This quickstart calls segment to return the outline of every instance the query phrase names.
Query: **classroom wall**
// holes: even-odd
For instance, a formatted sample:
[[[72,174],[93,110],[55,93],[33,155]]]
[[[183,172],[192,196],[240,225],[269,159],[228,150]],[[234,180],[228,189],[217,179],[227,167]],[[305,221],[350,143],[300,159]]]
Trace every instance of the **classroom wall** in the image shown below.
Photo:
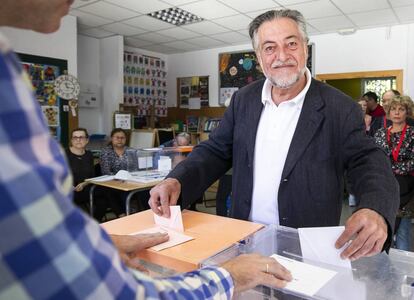
[[[76,17],[68,15],[63,18],[60,29],[56,32],[51,34],[43,34],[28,30],[17,29],[8,27],[0,27],[0,31],[9,39],[15,51],[27,54],[49,57],[60,59],[64,59],[68,61],[68,72],[76,76],[78,72],[77,67],[77,32]]]
[[[343,36],[336,33],[312,36],[309,41],[315,43],[315,66],[316,74],[399,69],[404,69],[404,93],[414,96],[414,56],[409,54],[414,52],[414,24],[396,26],[359,30],[354,35]],[[218,54],[222,52],[245,50],[251,50],[250,43],[235,47],[226,47],[186,53],[169,55],[168,90],[168,106],[177,106],[176,93],[176,77],[182,77],[200,75],[210,75],[209,86],[210,106],[218,106]]]

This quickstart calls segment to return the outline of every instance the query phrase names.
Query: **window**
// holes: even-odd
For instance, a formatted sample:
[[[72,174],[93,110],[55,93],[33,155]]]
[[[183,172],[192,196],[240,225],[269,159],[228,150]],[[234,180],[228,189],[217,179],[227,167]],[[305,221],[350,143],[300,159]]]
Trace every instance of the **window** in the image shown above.
[[[369,91],[375,92],[378,96],[380,100],[380,104],[382,105],[382,95],[388,90],[393,89],[397,89],[396,86],[396,77],[382,77],[380,78],[366,78],[362,79],[361,84],[362,82],[362,94],[363,94]]]

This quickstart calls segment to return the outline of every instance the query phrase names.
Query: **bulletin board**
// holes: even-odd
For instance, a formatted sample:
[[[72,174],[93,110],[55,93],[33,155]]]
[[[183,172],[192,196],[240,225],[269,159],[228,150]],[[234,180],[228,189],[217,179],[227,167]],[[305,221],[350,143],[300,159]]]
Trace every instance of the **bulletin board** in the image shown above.
[[[240,88],[252,82],[265,77],[258,62],[254,51],[245,51],[241,52],[237,52],[219,53],[219,85],[220,91],[219,100],[219,104],[223,105],[227,98],[231,98],[231,95]]]
[[[193,76],[191,77],[187,77],[177,78],[177,95],[178,103],[180,108],[190,108],[191,100],[195,100],[199,99],[200,107],[209,107],[209,76]]]
[[[254,81],[265,78],[254,51],[245,51],[241,52],[237,52],[219,53],[219,104],[223,105],[228,98],[231,98],[232,94],[240,88]],[[313,77],[315,74],[315,43],[308,44],[308,55],[307,66]]]

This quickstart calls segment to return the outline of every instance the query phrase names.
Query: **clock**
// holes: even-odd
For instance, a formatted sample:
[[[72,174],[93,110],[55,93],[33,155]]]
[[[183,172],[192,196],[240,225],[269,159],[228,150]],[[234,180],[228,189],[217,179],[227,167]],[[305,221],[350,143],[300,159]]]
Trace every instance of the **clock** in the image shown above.
[[[80,86],[78,81],[76,77],[72,75],[67,74],[59,76],[55,79],[54,84],[54,88],[58,96],[64,99],[72,100],[73,99],[78,99],[78,97],[80,93]]]

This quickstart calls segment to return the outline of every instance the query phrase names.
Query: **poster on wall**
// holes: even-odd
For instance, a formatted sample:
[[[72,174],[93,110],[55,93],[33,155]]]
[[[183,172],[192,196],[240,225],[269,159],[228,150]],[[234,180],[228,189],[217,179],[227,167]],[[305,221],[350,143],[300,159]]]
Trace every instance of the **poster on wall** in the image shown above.
[[[166,63],[162,58],[152,57],[132,52],[124,52],[124,106],[135,107],[138,116],[149,116],[153,110],[155,116],[166,116],[167,108],[166,99],[167,93],[166,78],[167,72],[166,67]]]
[[[115,112],[114,115],[114,128],[121,128],[125,130],[129,130],[132,129],[132,124],[131,119],[132,121],[132,115],[129,113],[123,113]]]
[[[179,108],[190,108],[189,102],[191,98],[199,98],[200,103],[200,107],[208,107],[209,103],[209,76],[194,76],[188,77],[177,78],[178,84],[178,94],[177,98],[179,102]],[[193,104],[192,106],[193,110],[194,108]]]
[[[264,75],[258,62],[254,51],[244,51],[246,52],[241,52],[219,53],[219,104],[223,105],[228,98],[231,98],[233,92],[242,87],[256,80],[264,78]]]

